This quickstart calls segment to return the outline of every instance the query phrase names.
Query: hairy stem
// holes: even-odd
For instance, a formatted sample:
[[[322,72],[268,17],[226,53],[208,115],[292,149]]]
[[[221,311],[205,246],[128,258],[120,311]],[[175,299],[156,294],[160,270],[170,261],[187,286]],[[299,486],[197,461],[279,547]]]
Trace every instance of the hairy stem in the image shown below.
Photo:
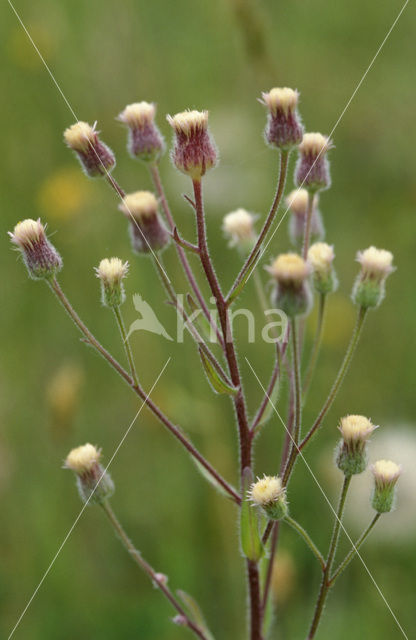
[[[295,520],[289,516],[285,516],[284,522],[287,522],[291,527],[295,529],[304,540],[313,553],[320,563],[322,570],[325,566],[325,561],[323,556],[309,535],[303,527]]]
[[[228,301],[231,297],[235,301],[234,293],[244,279],[247,273],[256,261],[261,248],[275,217],[277,211],[283,195],[286,180],[289,154],[289,151],[281,151],[280,156],[280,165],[278,182],[274,198],[268,215],[256,242],[235,280],[227,296]]]
[[[117,536],[134,561],[149,577],[153,585],[160,589],[163,594],[183,619],[184,623],[196,636],[202,640],[208,640],[203,631],[191,620],[179,602],[169,588],[164,577],[153,569],[150,564],[146,561],[135,547],[127,535],[111,507],[108,501],[104,501],[101,505],[111,524]]]
[[[204,298],[196,280],[184,250],[180,245],[176,244],[178,255],[189,283],[196,296],[200,306],[211,326],[214,330],[220,345],[224,348],[223,339],[216,324],[212,318]],[[150,164],[149,170],[156,190],[159,196],[162,207],[171,230],[172,232],[175,227],[175,223],[163,186],[160,175],[159,169],[157,164]]]
[[[305,225],[303,246],[302,253],[303,259],[306,260],[309,248],[310,240],[311,228],[311,224],[313,211],[314,197],[314,193],[308,192],[308,200],[306,216],[305,221]]]
[[[325,315],[327,295],[321,293],[319,296],[318,317],[316,330],[308,366],[304,377],[303,392],[303,403],[305,402],[306,396],[314,374],[320,350],[322,339]]]
[[[258,564],[252,560],[247,560],[247,566],[248,578],[250,586],[250,590],[249,594],[250,600],[250,636],[251,640],[263,640],[263,637],[261,627],[261,611],[260,586]]]
[[[225,490],[239,506],[241,503],[241,498],[234,488],[225,481],[222,477],[195,447],[176,425],[171,422],[145,392],[140,385],[136,385],[134,381],[127,372],[99,342],[86,326],[75,311],[63,292],[57,280],[54,279],[48,283],[56,296],[65,309],[72,320],[92,347],[105,358],[112,368],[114,368],[130,387],[140,398],[165,427],[175,436],[187,450]]]
[[[314,638],[321,619],[325,603],[330,587],[329,578],[338,542],[341,524],[347,495],[351,480],[351,476],[345,476],[341,492],[330,544],[328,554],[323,571],[322,580],[320,589],[315,609],[314,615],[308,636],[308,640],[312,640]]]
[[[123,344],[126,354],[130,369],[131,375],[133,379],[135,386],[139,385],[137,373],[131,348],[126,332],[123,319],[121,312],[120,307],[116,306],[118,307],[113,307],[113,309]]]
[[[330,588],[339,576],[346,568],[352,560],[361,546],[368,536],[377,522],[381,515],[380,513],[377,513],[372,520],[345,558],[340,564],[329,579]]]

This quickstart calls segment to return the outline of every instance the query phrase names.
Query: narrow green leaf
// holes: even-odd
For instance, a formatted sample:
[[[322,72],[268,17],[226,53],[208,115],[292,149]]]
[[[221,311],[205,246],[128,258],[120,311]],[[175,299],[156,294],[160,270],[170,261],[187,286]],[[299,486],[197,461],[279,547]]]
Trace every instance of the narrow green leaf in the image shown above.
[[[240,282],[238,284],[236,288],[232,291],[230,295],[227,299],[227,304],[230,305],[238,296],[244,287],[255,266],[257,265],[257,259],[261,251],[258,251],[253,257],[247,270]]]
[[[250,487],[253,481],[253,475],[251,469],[246,468],[243,473],[243,499],[241,508],[240,523],[240,534],[241,548],[244,555],[250,560],[257,562],[261,557],[263,552],[263,548],[259,532],[257,512],[249,502],[247,494]]]
[[[202,350],[203,349],[199,348],[199,352],[203,366],[209,382],[214,391],[219,394],[226,394],[235,396],[239,390],[234,387],[229,385],[218,371],[213,364]]]
[[[192,620],[203,632],[207,640],[214,640],[214,637],[208,628],[203,614],[200,607],[193,597],[187,593],[181,590],[177,590],[177,595],[181,600],[188,612]]]
[[[192,457],[192,461],[193,460],[198,470],[204,478],[206,480],[218,491],[227,498],[231,498],[230,493],[226,492],[224,488],[207,470],[196,458]]]

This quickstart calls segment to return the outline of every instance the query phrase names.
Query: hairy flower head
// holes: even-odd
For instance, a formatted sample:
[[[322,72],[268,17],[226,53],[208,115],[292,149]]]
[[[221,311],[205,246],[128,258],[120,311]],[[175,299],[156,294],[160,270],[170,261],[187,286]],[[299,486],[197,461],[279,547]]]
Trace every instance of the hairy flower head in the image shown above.
[[[231,246],[248,243],[254,239],[254,224],[255,216],[244,209],[240,208],[224,216],[223,221],[223,230],[226,236],[229,238]]]
[[[256,482],[252,484],[248,494],[250,499],[255,505],[263,507],[275,502],[285,494],[285,490],[282,485],[280,478],[277,476],[268,476],[266,475],[262,478],[258,478]]]
[[[153,193],[148,191],[139,191],[126,195],[123,199],[122,203],[119,205],[119,209],[128,216],[134,216],[132,217],[139,220],[141,219],[152,218],[157,214],[158,206],[158,201]]]
[[[65,461],[64,467],[69,469],[80,475],[91,472],[94,467],[98,464],[101,456],[101,451],[91,444],[88,443],[71,450]]]
[[[401,466],[389,460],[379,460],[370,466],[371,470],[374,476],[375,482],[380,488],[384,488],[387,486],[394,486],[400,476],[402,472]]]
[[[207,131],[209,112],[206,110],[202,111],[192,110],[186,110],[173,116],[169,115],[167,117],[168,122],[177,134],[182,134],[188,138],[198,132]]]
[[[12,242],[13,243],[22,249],[28,247],[32,248],[38,242],[46,237],[45,228],[39,219],[35,220],[31,219],[27,219],[17,223],[13,232],[8,232]]]
[[[373,432],[377,427],[366,417],[359,415],[349,415],[341,419],[339,428],[343,439],[347,443],[353,445],[354,443],[367,441]]]
[[[323,242],[313,244],[309,249],[307,257],[308,261],[311,266],[313,271],[322,275],[326,274],[330,271],[335,255],[333,246]]]
[[[266,105],[272,114],[275,116],[280,109],[286,115],[290,112],[294,111],[298,103],[299,95],[298,91],[285,87],[283,88],[273,88],[268,92],[262,92],[262,98],[261,102]]]
[[[330,139],[320,133],[313,132],[315,133],[305,133],[299,146],[299,150],[301,154],[308,155],[318,156],[320,154],[324,154],[332,147],[332,143]]]
[[[69,147],[75,151],[82,152],[87,152],[90,146],[94,143],[96,136],[95,123],[94,126],[82,121],[80,121],[67,128],[64,132],[64,139],[68,147]]]
[[[302,283],[306,280],[310,273],[310,267],[302,257],[295,253],[289,253],[285,254],[280,254],[277,258],[267,270],[273,275],[279,283],[287,285],[297,285]]]
[[[153,123],[156,112],[156,107],[154,103],[149,103],[145,101],[134,103],[127,105],[123,111],[119,115],[117,119],[132,128],[137,127],[143,127],[144,125]]]
[[[394,269],[392,265],[393,258],[393,254],[389,251],[381,249],[372,246],[363,251],[359,251],[357,254],[357,261],[361,264],[362,270],[362,276],[378,280],[383,279],[389,275]]]

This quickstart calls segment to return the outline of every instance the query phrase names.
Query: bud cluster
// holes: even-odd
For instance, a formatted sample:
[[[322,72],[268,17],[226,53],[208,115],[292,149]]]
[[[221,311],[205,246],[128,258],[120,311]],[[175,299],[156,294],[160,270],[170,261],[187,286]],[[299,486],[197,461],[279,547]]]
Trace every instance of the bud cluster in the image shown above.
[[[100,463],[101,451],[89,443],[72,450],[67,457],[64,464],[64,468],[70,469],[75,473],[77,480],[77,487],[81,498],[83,502],[101,503],[110,497],[114,491],[114,484],[109,474],[104,469]]]
[[[262,478],[258,478],[257,482],[253,483],[249,491],[248,496],[254,505],[262,508],[268,517],[273,520],[278,520],[287,516],[288,512],[288,507],[285,488],[282,486],[282,482],[278,476],[265,476]]]

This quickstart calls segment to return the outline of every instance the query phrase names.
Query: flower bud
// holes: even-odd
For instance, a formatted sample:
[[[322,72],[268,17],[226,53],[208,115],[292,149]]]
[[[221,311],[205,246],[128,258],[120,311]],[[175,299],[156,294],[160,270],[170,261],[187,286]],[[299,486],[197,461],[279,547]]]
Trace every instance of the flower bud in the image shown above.
[[[371,470],[373,474],[375,483],[372,498],[372,507],[379,513],[384,513],[389,512],[394,508],[395,494],[395,486],[398,479],[402,472],[401,467],[392,461],[380,460],[371,465]]]
[[[114,257],[109,259],[103,259],[95,270],[97,276],[101,282],[102,304],[111,308],[120,306],[125,300],[125,294],[123,280],[127,275],[129,266],[127,262],[123,262],[118,258]]]
[[[373,425],[369,419],[363,416],[357,415],[350,415],[341,419],[339,428],[342,438],[339,443],[336,455],[336,463],[340,470],[347,476],[358,474],[363,472],[367,465],[367,442],[372,433],[377,427]]]
[[[267,92],[263,92],[261,101],[268,109],[268,117],[265,132],[266,141],[271,145],[287,151],[301,142],[303,133],[303,127],[297,109],[299,94],[295,89],[286,88],[274,88]]]
[[[78,491],[83,502],[101,503],[110,497],[114,492],[114,484],[109,474],[104,470],[99,461],[101,456],[101,451],[91,444],[86,444],[72,450],[67,457],[64,464],[64,468],[70,469],[76,474]]]
[[[244,209],[241,208],[229,213],[223,218],[223,230],[226,236],[229,240],[229,246],[234,247],[236,246],[242,249],[244,253],[248,253],[254,245],[256,239],[256,235],[254,229],[254,224],[255,216]]]
[[[125,196],[118,208],[130,219],[130,233],[133,249],[136,253],[143,254],[160,250],[168,244],[170,237],[168,232],[158,212],[158,202],[153,193],[146,191],[139,191]]]
[[[335,256],[333,247],[326,243],[320,242],[314,244],[309,248],[307,258],[312,269],[314,289],[321,294],[328,294],[336,290],[337,284],[337,278],[333,266],[333,261]]]
[[[118,120],[128,126],[128,149],[131,155],[145,162],[157,162],[165,149],[164,139],[155,123],[156,108],[155,104],[143,101],[138,103],[134,103],[126,106],[124,110],[119,114]]]
[[[326,189],[330,186],[329,163],[326,155],[332,144],[328,138],[319,133],[305,133],[299,148],[299,156],[295,171],[295,177],[296,183],[299,187],[303,186],[307,190],[313,193],[317,191]]]
[[[64,139],[68,147],[76,152],[82,167],[87,175],[91,177],[103,176],[110,172],[115,165],[115,157],[111,149],[101,141],[95,128],[96,122],[92,128],[88,123],[79,121],[68,128],[64,131]]]
[[[179,170],[188,175],[194,180],[200,180],[205,173],[216,165],[217,161],[217,153],[215,144],[208,130],[208,111],[197,111],[185,111],[172,116],[168,115],[167,120],[174,130],[175,134],[175,144],[171,156],[175,165]]]
[[[262,508],[270,519],[277,520],[284,518],[288,513],[288,506],[286,496],[286,491],[281,482],[279,476],[265,476],[250,486],[249,497],[253,504]]]
[[[45,231],[46,227],[42,224],[40,220],[26,219],[15,226],[14,231],[9,233],[12,243],[16,245],[21,252],[24,261],[30,276],[34,279],[52,278],[62,269],[62,261],[61,257],[53,245],[47,239]]]
[[[358,251],[356,260],[361,264],[361,271],[358,276],[354,285],[352,296],[354,303],[366,309],[377,307],[385,296],[385,283],[387,276],[395,269],[392,265],[393,255],[390,251],[381,250],[372,246],[364,251]]]
[[[292,253],[279,255],[272,265],[266,268],[272,275],[278,283],[273,295],[273,303],[290,317],[307,314],[310,310],[312,301],[312,296],[308,280],[310,272],[310,266],[298,254]]]
[[[307,189],[295,189],[286,197],[286,204],[291,214],[289,221],[289,235],[292,243],[299,251],[302,249],[304,237],[309,195]],[[314,196],[311,220],[311,226],[310,239],[311,243],[317,242],[323,239],[325,234],[321,215],[318,206],[318,194],[315,194]]]

